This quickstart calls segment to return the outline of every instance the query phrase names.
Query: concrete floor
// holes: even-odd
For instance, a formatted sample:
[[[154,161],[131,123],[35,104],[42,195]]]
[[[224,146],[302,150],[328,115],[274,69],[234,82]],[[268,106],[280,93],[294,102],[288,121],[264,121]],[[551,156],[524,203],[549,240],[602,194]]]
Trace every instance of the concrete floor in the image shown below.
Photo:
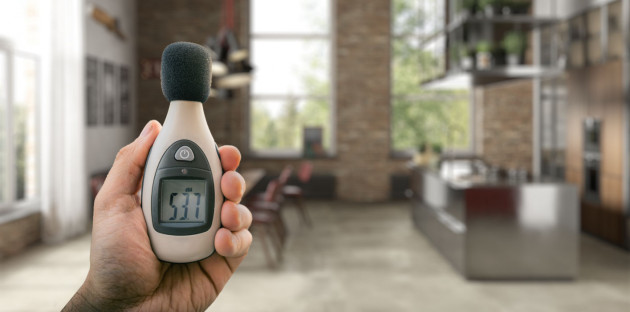
[[[336,202],[316,202],[308,204],[315,223],[314,229],[299,228],[294,210],[287,210],[286,217],[291,232],[285,253],[285,262],[274,271],[267,268],[259,242],[255,242],[248,257],[209,311],[489,311],[595,311],[599,312],[630,311],[630,254],[585,235],[581,236],[581,264],[579,280],[568,282],[471,282],[462,279],[413,226],[409,217],[409,205],[403,202],[374,205],[347,204]],[[85,236],[62,245],[54,246],[39,246],[23,254],[0,263],[0,311],[58,311],[82,282],[88,270],[90,236]]]

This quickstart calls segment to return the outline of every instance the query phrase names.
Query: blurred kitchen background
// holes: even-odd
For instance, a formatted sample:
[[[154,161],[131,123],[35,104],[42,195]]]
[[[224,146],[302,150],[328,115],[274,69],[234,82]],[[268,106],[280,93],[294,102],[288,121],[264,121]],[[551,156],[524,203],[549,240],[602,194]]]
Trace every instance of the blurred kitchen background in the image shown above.
[[[244,156],[239,170],[249,184],[244,201],[254,214],[254,241],[250,254],[209,311],[630,311],[630,0],[221,0],[24,0],[0,2],[0,311],[58,311],[81,284],[88,270],[92,203],[119,149],[133,139],[148,120],[164,121],[168,105],[160,89],[160,56],[165,46],[178,40],[204,44],[213,51],[213,92],[203,109],[216,142],[238,146]]]

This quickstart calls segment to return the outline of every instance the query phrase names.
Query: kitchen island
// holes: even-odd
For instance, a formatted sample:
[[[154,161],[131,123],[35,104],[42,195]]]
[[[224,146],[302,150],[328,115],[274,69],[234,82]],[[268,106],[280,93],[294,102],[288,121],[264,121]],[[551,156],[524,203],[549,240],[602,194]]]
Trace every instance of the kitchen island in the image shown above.
[[[575,186],[559,181],[512,181],[505,179],[490,179],[477,175],[456,176],[425,167],[412,166],[411,193],[413,217],[415,224],[442,254],[462,275],[469,279],[572,279],[577,276],[579,251],[579,208],[578,191]]]

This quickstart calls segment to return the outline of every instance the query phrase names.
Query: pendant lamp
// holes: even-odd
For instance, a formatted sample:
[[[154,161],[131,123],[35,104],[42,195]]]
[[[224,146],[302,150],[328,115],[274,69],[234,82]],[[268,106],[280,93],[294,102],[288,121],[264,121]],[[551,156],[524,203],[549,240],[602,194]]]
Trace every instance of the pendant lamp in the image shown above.
[[[234,23],[233,4],[233,0],[223,0],[222,15],[222,25],[216,37],[209,37],[206,43],[207,47],[211,49],[211,53],[213,65],[213,82],[211,95],[222,97],[231,97],[232,90],[244,87],[250,84],[252,79],[252,73],[253,68],[249,62],[249,51],[240,47],[236,36],[233,30]]]

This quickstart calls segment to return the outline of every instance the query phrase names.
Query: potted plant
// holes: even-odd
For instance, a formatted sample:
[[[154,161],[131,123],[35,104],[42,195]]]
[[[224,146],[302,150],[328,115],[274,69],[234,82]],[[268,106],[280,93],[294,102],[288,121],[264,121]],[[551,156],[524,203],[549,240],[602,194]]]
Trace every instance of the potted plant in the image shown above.
[[[432,155],[431,144],[427,142],[422,142],[418,145],[418,149],[415,152],[413,156],[413,160],[416,165],[421,166],[425,166],[429,165]]]
[[[490,68],[492,64],[492,53],[491,55],[492,45],[487,41],[479,41],[476,46],[476,61],[477,69],[482,70]]]
[[[531,0],[503,0],[504,4],[502,10],[503,14],[528,14],[532,3]]]
[[[458,0],[456,4],[456,11],[458,14],[467,15],[472,15],[474,14],[476,10],[477,2],[476,0]]]
[[[459,51],[459,55],[460,67],[464,70],[470,70],[472,69],[474,65],[474,61],[473,56],[474,52],[470,49],[464,45],[460,47]]]
[[[442,146],[440,143],[433,143],[432,146],[432,150],[435,154],[440,155],[441,155],[442,151],[443,151]]]
[[[502,41],[501,45],[505,50],[507,54],[507,62],[509,66],[515,66],[520,64],[521,57],[524,51],[525,47],[525,39],[523,33],[516,31],[512,31],[505,36]]]
[[[480,10],[482,10],[487,17],[490,17],[495,15],[495,13],[499,12],[500,8],[501,2],[500,0],[479,0],[478,2],[478,6]]]

